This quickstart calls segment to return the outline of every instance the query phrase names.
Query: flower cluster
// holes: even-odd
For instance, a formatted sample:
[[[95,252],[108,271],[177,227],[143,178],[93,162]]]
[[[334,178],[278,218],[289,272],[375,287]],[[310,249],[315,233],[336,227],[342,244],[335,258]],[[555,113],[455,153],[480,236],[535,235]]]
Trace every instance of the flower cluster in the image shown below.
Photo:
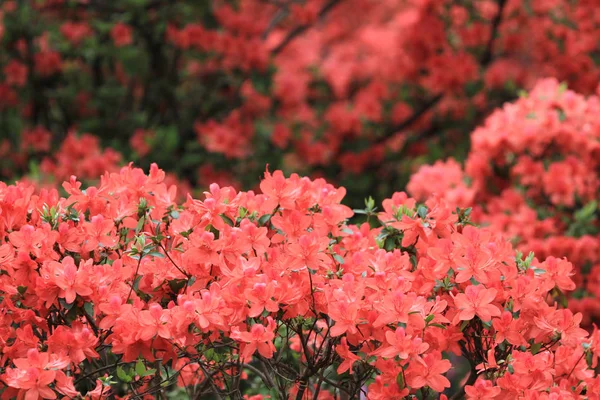
[[[456,207],[473,207],[472,220],[489,225],[492,230],[506,233],[523,252],[533,251],[540,256],[566,257],[577,266],[575,280],[577,287],[569,303],[570,307],[597,321],[600,316],[600,287],[596,276],[600,266],[600,255],[597,250],[600,242],[598,216],[600,156],[600,123],[597,116],[600,111],[600,100],[596,95],[585,97],[570,90],[552,78],[539,82],[530,93],[494,112],[472,135],[472,148],[463,171],[458,163],[452,160],[423,167],[412,178],[407,190],[417,198],[429,198],[434,192]],[[431,186],[431,179],[439,180],[442,184]],[[572,291],[575,286],[563,288]]]
[[[464,211],[454,213],[439,197],[420,203],[401,192],[384,201],[381,212],[370,199],[364,211],[371,223],[349,224],[354,212],[340,203],[346,192],[321,180],[266,172],[258,194],[212,184],[201,200],[189,196],[181,205],[176,202],[176,187],[165,185],[165,173],[153,164],[148,175],[132,165],[102,176],[99,185],[85,188],[74,176],[64,183],[65,198],[53,189],[36,190],[28,184],[0,185],[0,346],[1,395],[29,399],[83,396],[90,399],[186,392],[191,398],[211,393],[217,397],[249,395],[264,398],[329,399],[342,394],[356,399],[364,390],[370,400],[465,392],[468,398],[596,399],[600,382],[593,371],[600,355],[600,332],[589,333],[579,327],[582,317],[552,301],[557,291],[573,288],[571,263],[551,257],[544,261],[516,256],[509,241],[491,231],[467,225]],[[448,374],[459,373],[460,355],[470,364],[466,386],[452,389]]]

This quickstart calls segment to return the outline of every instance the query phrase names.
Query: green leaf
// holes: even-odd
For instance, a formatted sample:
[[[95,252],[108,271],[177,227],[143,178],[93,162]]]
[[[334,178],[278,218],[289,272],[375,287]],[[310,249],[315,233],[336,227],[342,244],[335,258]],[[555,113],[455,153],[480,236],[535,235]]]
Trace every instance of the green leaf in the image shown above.
[[[367,199],[365,199],[365,201],[366,209],[369,211],[373,211],[375,208],[375,201],[371,196]]]
[[[117,382],[112,380],[113,376],[111,375],[107,375],[109,376],[102,377],[98,377],[98,378],[101,382],[103,386],[110,386],[113,384],[119,383]]]
[[[568,84],[566,82],[562,82],[559,84],[558,93],[560,94],[564,93],[568,88]]]
[[[161,258],[165,258],[165,255],[158,251],[153,251],[147,254],[148,255],[154,257]]]
[[[417,210],[417,214],[418,214],[420,218],[425,219],[427,215],[428,210],[426,206],[420,205]]]
[[[401,372],[397,375],[396,382],[400,390],[404,389],[405,385],[404,377],[403,372]]]
[[[433,324],[429,324],[429,326],[437,327],[441,329],[447,329],[447,327],[441,324],[437,323],[431,323]]]
[[[230,226],[235,226],[235,225],[232,219],[227,216],[223,214],[220,214],[220,216],[223,220],[224,222]]]
[[[84,309],[87,314],[91,317],[95,316],[94,315],[94,307],[92,302],[87,302],[85,303],[84,304]]]
[[[269,222],[271,218],[271,216],[270,214],[266,214],[262,216],[258,219],[259,226],[263,226],[267,224],[267,222]]]
[[[596,200],[592,200],[581,209],[575,212],[575,219],[578,221],[586,221],[586,222],[592,219],[594,215],[594,214],[598,208],[598,203]]]
[[[143,277],[143,275],[138,275],[135,279],[134,283],[133,284],[133,289],[137,292],[139,288],[139,284]]]
[[[204,352],[204,356],[208,362],[214,360],[216,353],[215,355],[215,350],[211,348],[209,348]]]
[[[387,251],[392,251],[394,250],[396,245],[395,244],[393,239],[389,238],[385,241],[384,248]]]
[[[530,346],[530,350],[533,355],[537,354],[541,348],[542,344],[540,343],[534,343]]]
[[[145,6],[148,2],[148,0],[127,0],[127,3],[132,6],[137,7],[141,7]]]
[[[343,257],[337,254],[334,254],[333,257],[339,264],[344,264],[344,262],[345,262]]]
[[[136,363],[135,367],[135,371],[137,375],[143,377],[146,371],[146,368],[144,364],[141,360],[138,360]]]
[[[460,331],[462,332],[466,328],[470,321],[468,319],[467,321],[463,321],[460,327]]]
[[[140,232],[142,230],[145,223],[145,218],[140,218],[140,219],[137,224],[135,230],[136,234]]]
[[[132,379],[125,371],[121,366],[118,366],[117,369],[117,375],[120,380],[126,383],[128,383],[132,381]]]
[[[92,25],[93,25],[95,29],[101,33],[109,33],[112,28],[114,24],[113,23],[104,21],[100,19],[93,19]]]
[[[118,49],[117,54],[118,57],[121,62],[126,73],[130,75],[135,75],[140,77],[146,75],[148,72],[148,54],[137,47],[133,46],[126,46]]]
[[[161,127],[156,129],[156,137],[152,141],[152,145],[158,149],[160,153],[164,154],[166,156],[170,155],[177,147],[179,145],[180,135],[178,129],[176,125],[168,125],[170,126]]]
[[[176,279],[168,281],[168,284],[173,293],[178,293],[186,286],[187,280],[183,279]]]
[[[75,303],[76,302],[71,303],[67,303],[65,299],[61,298],[59,298],[59,303],[64,309],[68,311],[71,310],[71,309]]]

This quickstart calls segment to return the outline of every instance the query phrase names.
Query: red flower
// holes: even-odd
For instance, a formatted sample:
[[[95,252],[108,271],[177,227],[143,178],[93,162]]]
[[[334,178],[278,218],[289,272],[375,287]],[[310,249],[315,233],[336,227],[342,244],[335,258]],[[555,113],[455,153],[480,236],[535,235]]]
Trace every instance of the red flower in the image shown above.
[[[463,320],[467,321],[473,319],[476,314],[482,321],[491,321],[492,317],[501,315],[500,310],[495,306],[491,304],[494,300],[497,293],[497,289],[487,289],[482,285],[470,285],[465,288],[465,293],[460,293],[456,295],[452,295],[456,306],[458,308],[459,312],[455,318],[454,324],[458,320]]]
[[[132,35],[132,28],[128,25],[120,22],[115,24],[112,28],[110,32],[111,36],[116,47],[121,47],[129,45],[133,42]]]
[[[406,380],[411,387],[417,389],[426,386],[438,392],[442,392],[445,388],[450,387],[450,381],[444,376],[442,374],[448,371],[451,367],[450,361],[446,359],[442,359],[440,352],[432,352],[426,354],[419,362],[411,363],[411,367],[408,371]]]
[[[50,50],[37,53],[34,56],[35,71],[42,77],[47,77],[61,71],[62,67],[62,61],[61,57],[59,53],[55,51],[48,51]]]
[[[353,370],[352,366],[355,362],[360,360],[362,358],[357,355],[351,352],[348,345],[345,336],[341,341],[340,345],[336,345],[336,351],[339,356],[344,360],[337,369],[337,373],[341,374],[348,370],[351,375],[353,374]]]
[[[233,327],[231,334],[231,338],[246,343],[242,351],[241,356],[242,360],[249,360],[256,350],[264,357],[268,359],[272,358],[275,347],[272,342],[275,336],[273,331],[277,325],[271,317],[267,317],[268,327],[261,324],[253,324],[249,332],[241,332],[238,327]]]
[[[60,32],[75,46],[79,45],[83,39],[92,35],[92,31],[87,22],[77,22],[67,21],[60,26]]]
[[[77,295],[84,296],[92,295],[93,291],[89,279],[88,273],[83,269],[78,270],[72,257],[66,256],[61,263],[53,262],[51,264],[54,268],[54,280],[56,284],[61,290],[59,297],[63,297],[68,304],[73,303]],[[85,265],[82,261],[81,266]]]
[[[57,357],[48,353],[41,353],[35,349],[30,349],[27,353],[27,358],[20,358],[13,361],[16,368],[8,368],[2,378],[5,383],[10,387],[20,389],[19,396],[27,400],[35,400],[41,397],[43,399],[57,399],[56,393],[49,386],[55,379],[57,374],[56,369],[61,369],[67,366],[69,363],[68,359],[61,357]]]
[[[18,102],[18,98],[17,94],[9,85],[4,83],[0,83],[0,111],[1,111],[9,107],[14,107]]]
[[[402,328],[398,328],[394,331],[387,331],[385,334],[386,341],[389,346],[381,348],[374,353],[385,358],[393,358],[397,356],[405,360],[420,355],[429,349],[429,344],[423,342],[421,338],[406,334],[406,331]]]
[[[28,74],[28,70],[27,66],[15,60],[12,60],[4,66],[4,73],[6,77],[6,83],[13,86],[21,87],[25,85],[27,81]]]
[[[483,379],[478,379],[473,386],[466,385],[465,390],[468,400],[484,400],[497,397],[501,392],[501,388],[494,386],[493,382]]]

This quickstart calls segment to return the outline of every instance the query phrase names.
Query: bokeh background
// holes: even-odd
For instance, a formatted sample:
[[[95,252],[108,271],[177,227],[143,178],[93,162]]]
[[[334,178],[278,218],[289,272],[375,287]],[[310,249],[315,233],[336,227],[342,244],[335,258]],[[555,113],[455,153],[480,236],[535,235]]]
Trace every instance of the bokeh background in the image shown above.
[[[380,200],[403,188],[420,165],[451,157],[461,163],[469,153],[471,133],[493,110],[532,88],[538,79],[552,77],[583,95],[595,93],[599,76],[600,2],[592,0],[162,0],[3,0],[0,7],[0,176],[3,181],[30,180],[42,185],[55,185],[75,173],[80,179],[94,179],[131,161],[146,168],[154,161],[171,174],[169,179],[181,187],[180,193],[201,191],[213,182],[242,189],[254,188],[265,167],[325,178],[348,189],[347,204],[361,207],[366,192]]]

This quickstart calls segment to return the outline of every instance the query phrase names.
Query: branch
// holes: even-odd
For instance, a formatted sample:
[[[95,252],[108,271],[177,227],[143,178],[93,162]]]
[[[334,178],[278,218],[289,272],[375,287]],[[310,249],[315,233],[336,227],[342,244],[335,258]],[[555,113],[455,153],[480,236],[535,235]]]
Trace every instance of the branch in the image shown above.
[[[383,143],[393,136],[398,132],[407,128],[419,120],[419,118],[438,104],[442,100],[445,95],[444,93],[439,93],[427,101],[410,116],[399,124],[391,127],[386,132],[371,143],[374,145]],[[507,0],[498,0],[498,12],[492,22],[490,37],[486,46],[486,49],[480,61],[480,65],[484,68],[487,67],[493,58],[494,45],[496,40],[499,28],[501,24],[504,10]],[[425,134],[418,134],[415,139],[419,140],[427,136],[432,136],[430,131],[425,130]]]
[[[495,17],[492,22],[492,28],[490,33],[490,37],[487,44],[486,49],[480,61],[481,66],[485,67],[492,61],[495,42],[502,19],[505,6],[506,6],[507,0],[498,0],[498,11]]]
[[[272,55],[276,55],[280,53],[284,48],[298,36],[303,33],[312,26],[310,23],[305,25],[301,25],[295,28],[289,32],[287,36],[283,39],[281,43],[274,48],[271,52]],[[341,0],[329,0],[318,13],[317,19],[321,19],[338,4]]]
[[[374,145],[379,144],[384,142],[396,133],[407,128],[419,120],[421,116],[422,116],[436,105],[442,99],[444,95],[440,93],[435,96],[426,102],[419,108],[408,118],[397,125],[393,126],[387,130],[384,134],[371,143]]]
[[[204,366],[202,362],[198,362],[198,364],[205,376],[212,391],[217,399],[218,400],[222,400],[222,398],[220,394],[220,391],[215,384],[212,378],[212,376],[207,370]]]
[[[135,272],[135,274],[131,283],[131,287],[127,298],[126,303],[128,302],[131,296],[134,289],[135,284],[135,280],[137,279],[141,263],[143,256],[142,258],[142,253],[138,253],[138,258],[139,256],[137,266]]]
[[[269,24],[267,28],[263,33],[261,37],[265,41],[268,36],[277,25],[280,22],[288,15],[288,11],[287,7],[281,7],[275,14],[269,23]]]

